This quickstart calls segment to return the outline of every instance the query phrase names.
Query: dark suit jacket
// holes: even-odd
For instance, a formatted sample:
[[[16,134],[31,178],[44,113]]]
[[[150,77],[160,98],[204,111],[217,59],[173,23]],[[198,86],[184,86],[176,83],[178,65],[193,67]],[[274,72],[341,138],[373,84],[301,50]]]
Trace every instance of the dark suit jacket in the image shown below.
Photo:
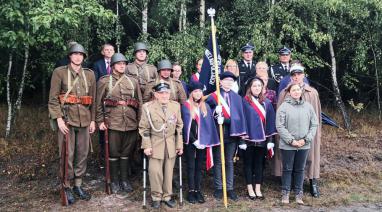
[[[93,68],[92,69],[94,72],[96,79],[97,82],[102,76],[107,75],[106,65],[105,60],[103,57],[102,59],[98,60],[93,64]]]
[[[237,80],[239,87],[239,94],[243,96],[245,92],[245,84],[248,79],[256,76],[256,67],[255,67],[257,62],[254,60],[252,60],[252,64],[251,69],[248,68],[243,60],[242,60],[238,62],[239,69],[239,73],[240,71],[239,77]]]

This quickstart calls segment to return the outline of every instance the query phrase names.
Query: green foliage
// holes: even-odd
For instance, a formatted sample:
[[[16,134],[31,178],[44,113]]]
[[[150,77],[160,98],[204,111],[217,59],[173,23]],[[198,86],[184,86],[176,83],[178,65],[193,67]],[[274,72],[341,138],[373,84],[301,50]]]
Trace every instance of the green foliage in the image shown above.
[[[17,0],[4,0],[0,9],[0,47],[4,55],[0,60],[3,64],[7,64],[8,52],[16,52],[14,61],[21,61],[23,49],[29,45],[35,65],[30,67],[33,73],[43,70],[43,78],[47,81],[52,68],[52,64],[66,53],[66,43],[70,40],[75,40],[84,45],[90,53],[99,52],[99,47],[102,43],[112,41],[118,36],[122,36],[121,42],[122,50],[127,49],[126,54],[132,61],[132,46],[134,42],[147,39],[150,46],[149,62],[153,64],[164,58],[179,62],[183,66],[185,79],[194,71],[196,60],[202,56],[210,30],[209,17],[206,16],[205,30],[199,28],[199,0],[92,0],[85,1],[75,0],[56,1],[50,0],[21,1]],[[375,86],[375,83],[362,83],[361,76],[374,80],[375,66],[382,72],[382,0],[298,0],[280,1],[264,0],[258,1],[238,0],[208,1],[206,7],[214,6],[217,12],[215,18],[223,62],[229,59],[241,59],[240,47],[250,41],[256,45],[255,56],[257,60],[264,60],[271,64],[278,60],[277,50],[285,45],[293,49],[293,59],[299,59],[306,65],[311,76],[322,78],[313,80],[328,82],[330,61],[328,42],[332,38],[336,54],[338,74],[341,90],[352,95],[348,99],[352,98],[357,99],[369,94],[370,86]],[[187,3],[187,29],[178,33],[181,1]],[[148,3],[148,35],[142,35],[142,11],[144,2]],[[119,17],[116,16],[116,3],[120,6]],[[121,31],[115,32],[116,23],[121,27]],[[29,87],[35,86],[35,79]],[[0,79],[4,78],[4,74],[0,74]],[[6,65],[0,67],[6,70]]]

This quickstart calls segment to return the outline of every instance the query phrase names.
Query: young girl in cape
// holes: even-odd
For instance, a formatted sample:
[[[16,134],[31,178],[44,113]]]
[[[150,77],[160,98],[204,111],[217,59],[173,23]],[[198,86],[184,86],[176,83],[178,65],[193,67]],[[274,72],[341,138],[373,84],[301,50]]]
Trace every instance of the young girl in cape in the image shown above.
[[[210,107],[203,101],[203,91],[204,85],[199,82],[192,81],[188,86],[190,94],[189,98],[182,106],[182,118],[184,122],[183,134],[184,138],[186,156],[188,185],[189,190],[187,200],[193,204],[197,202],[201,204],[205,202],[203,195],[201,192],[201,182],[202,162],[207,154],[206,159],[207,170],[212,167],[212,146],[219,145],[219,140],[216,128]]]
[[[246,86],[245,96],[243,102],[244,113],[246,114],[246,121],[248,132],[247,131],[248,137],[243,140],[239,146],[239,148],[244,150],[244,170],[248,193],[249,198],[253,200],[258,199],[262,200],[265,198],[261,192],[261,185],[263,181],[263,172],[266,154],[268,148],[269,157],[273,157],[273,149],[274,145],[272,141],[272,135],[276,134],[275,117],[275,112],[271,102],[265,97],[263,91],[264,87],[264,83],[259,77],[255,77],[248,80]],[[253,189],[253,174],[254,176],[255,192]]]

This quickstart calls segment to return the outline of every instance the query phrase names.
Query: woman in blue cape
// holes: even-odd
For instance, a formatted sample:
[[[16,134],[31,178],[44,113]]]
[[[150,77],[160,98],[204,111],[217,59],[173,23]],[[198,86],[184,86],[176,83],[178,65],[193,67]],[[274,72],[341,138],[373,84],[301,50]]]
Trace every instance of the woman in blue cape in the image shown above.
[[[203,91],[204,85],[201,83],[192,81],[189,85],[189,90],[190,94],[189,98],[182,106],[181,113],[182,111],[182,117],[184,124],[183,132],[185,147],[185,152],[186,154],[188,186],[189,190],[187,200],[191,203],[204,203],[205,201],[201,191],[201,181],[202,163],[206,154],[206,162],[207,170],[213,166],[212,153],[212,146],[219,145],[219,139],[210,107],[203,101]]]
[[[243,102],[244,113],[246,114],[247,134],[248,136],[243,140],[239,146],[239,148],[244,150],[244,170],[249,198],[253,200],[258,199],[263,200],[264,198],[261,192],[261,185],[263,181],[263,172],[266,154],[268,148],[268,157],[273,157],[273,149],[274,145],[272,141],[272,135],[276,135],[275,116],[275,112],[271,102],[263,95],[264,83],[260,78],[256,77],[248,80],[246,86],[246,90]],[[253,182],[255,185],[255,192],[253,189]],[[253,181],[253,175],[255,176]]]

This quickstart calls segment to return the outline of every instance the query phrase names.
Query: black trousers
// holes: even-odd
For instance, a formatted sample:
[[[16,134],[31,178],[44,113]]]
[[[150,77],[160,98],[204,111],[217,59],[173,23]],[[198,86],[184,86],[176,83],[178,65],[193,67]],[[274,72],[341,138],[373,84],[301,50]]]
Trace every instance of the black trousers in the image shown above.
[[[299,150],[285,150],[281,149],[282,163],[283,167],[282,178],[282,190],[288,191],[292,190],[291,189],[292,176],[293,174],[294,188],[295,193],[300,193],[298,192],[303,191],[304,171],[307,158],[308,157],[309,149]]]
[[[187,166],[187,172],[188,186],[189,190],[195,190],[200,191],[201,187],[202,173],[201,175],[203,161],[205,158],[206,150],[197,149],[192,143],[187,144],[189,145],[185,145],[185,149]]]
[[[246,150],[244,152],[244,170],[246,182],[247,186],[248,185],[253,183],[253,175],[255,175],[254,179],[254,183],[257,184],[262,184],[263,180],[263,173],[265,161],[266,151],[266,147],[252,146],[248,146]]]

